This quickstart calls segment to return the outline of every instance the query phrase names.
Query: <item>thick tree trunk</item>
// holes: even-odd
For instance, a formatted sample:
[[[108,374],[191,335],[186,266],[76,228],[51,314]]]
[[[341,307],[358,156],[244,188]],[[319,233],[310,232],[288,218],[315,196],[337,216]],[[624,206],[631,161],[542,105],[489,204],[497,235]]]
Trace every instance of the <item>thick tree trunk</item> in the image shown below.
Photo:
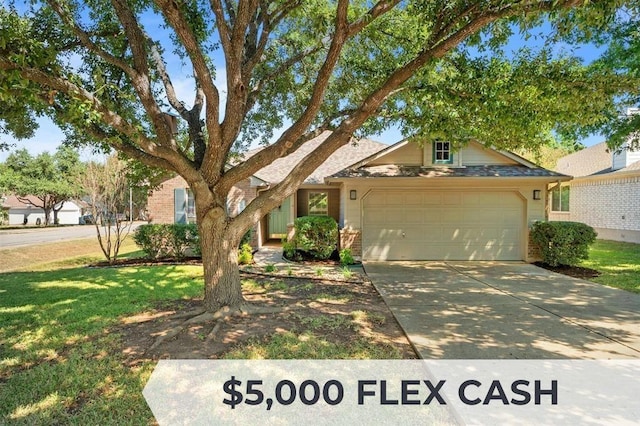
[[[224,307],[236,308],[244,303],[238,266],[237,251],[240,238],[234,230],[228,228],[224,216],[216,219],[207,214],[202,220],[198,220],[198,224],[202,253],[205,285],[204,300],[205,306],[208,311],[214,312]]]

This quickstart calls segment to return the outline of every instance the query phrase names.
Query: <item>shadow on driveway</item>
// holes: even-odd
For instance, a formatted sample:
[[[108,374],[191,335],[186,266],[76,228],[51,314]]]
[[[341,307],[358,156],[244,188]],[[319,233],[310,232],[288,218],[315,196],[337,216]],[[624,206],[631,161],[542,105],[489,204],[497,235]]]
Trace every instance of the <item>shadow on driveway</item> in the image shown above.
[[[557,274],[530,264],[515,262],[365,262],[365,270],[422,358],[463,359],[550,359],[557,358],[602,359],[640,358],[640,295]]]

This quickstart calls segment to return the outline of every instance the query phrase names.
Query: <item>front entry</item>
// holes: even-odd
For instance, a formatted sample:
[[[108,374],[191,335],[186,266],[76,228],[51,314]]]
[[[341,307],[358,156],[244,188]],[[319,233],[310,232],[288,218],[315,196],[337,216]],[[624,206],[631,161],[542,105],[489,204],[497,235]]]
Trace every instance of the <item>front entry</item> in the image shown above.
[[[287,227],[290,222],[291,224],[291,197],[288,197],[283,201],[281,205],[270,212],[268,216],[268,234],[269,238],[275,238],[279,239],[285,237],[287,234]]]

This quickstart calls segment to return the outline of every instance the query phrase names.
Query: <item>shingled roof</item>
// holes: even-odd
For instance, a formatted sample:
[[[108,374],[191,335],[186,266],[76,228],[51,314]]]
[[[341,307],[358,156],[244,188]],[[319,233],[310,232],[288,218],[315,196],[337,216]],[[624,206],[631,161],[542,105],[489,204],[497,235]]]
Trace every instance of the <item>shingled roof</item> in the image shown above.
[[[607,146],[606,141],[592,146],[568,155],[559,159],[556,165],[555,171],[575,177],[580,177],[598,174],[607,173],[611,171],[612,163],[612,156]]]
[[[361,139],[354,143],[349,143],[336,151],[308,177],[304,182],[306,184],[324,184],[324,179],[338,172],[347,167],[364,159],[387,147],[385,144],[367,139]],[[295,152],[285,157],[277,159],[272,163],[256,172],[254,176],[264,181],[272,184],[282,181],[301,160],[321,144],[330,134],[330,132],[324,132],[319,136],[310,140],[303,145]],[[247,158],[253,155],[264,148],[260,148],[247,152]]]
[[[637,161],[633,163],[626,167],[615,171],[614,173],[622,173],[630,171],[640,171],[640,161]]]
[[[331,177],[336,178],[377,177],[424,177],[428,178],[449,177],[567,177],[562,174],[551,171],[541,168],[532,168],[522,165],[498,165],[476,166],[468,166],[461,168],[435,167],[403,166],[395,165],[381,165],[377,166],[363,167],[342,170]]]

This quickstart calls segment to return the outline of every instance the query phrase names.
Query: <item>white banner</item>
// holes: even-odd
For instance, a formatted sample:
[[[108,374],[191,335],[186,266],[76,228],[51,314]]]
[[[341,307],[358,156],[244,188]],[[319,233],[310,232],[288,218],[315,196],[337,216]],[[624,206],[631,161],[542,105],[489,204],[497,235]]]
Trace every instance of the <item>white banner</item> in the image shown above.
[[[143,392],[159,425],[220,425],[233,424],[298,425],[308,423],[316,425],[532,424],[574,425],[578,424],[619,425],[640,423],[640,360],[365,360],[361,361],[315,360],[254,360],[160,360]]]

